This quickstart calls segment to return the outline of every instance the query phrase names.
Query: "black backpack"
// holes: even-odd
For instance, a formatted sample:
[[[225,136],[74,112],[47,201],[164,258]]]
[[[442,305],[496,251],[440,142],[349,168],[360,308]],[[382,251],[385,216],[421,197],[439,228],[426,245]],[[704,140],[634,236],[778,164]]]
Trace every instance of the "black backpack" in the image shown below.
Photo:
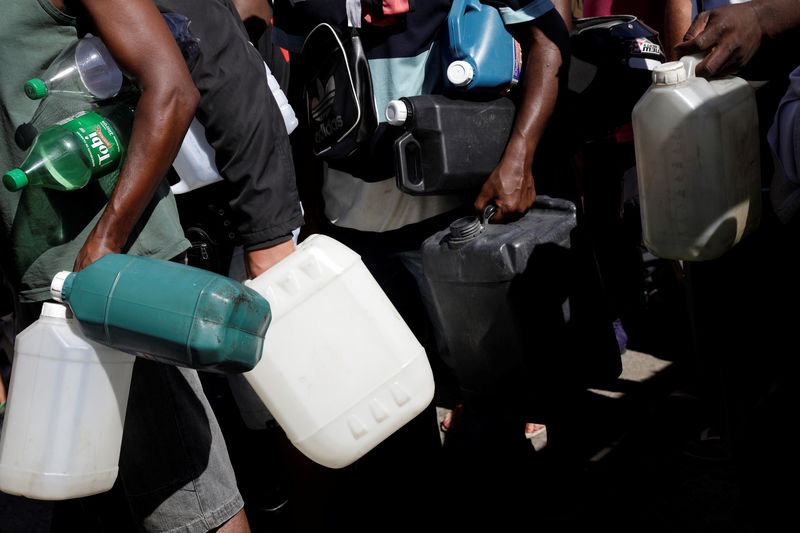
[[[378,112],[375,103],[369,66],[356,28],[350,27],[343,31],[325,23],[316,26],[305,39],[301,54],[306,118],[311,138],[311,144],[314,154],[325,159],[338,159],[346,157],[371,138],[378,126]]]

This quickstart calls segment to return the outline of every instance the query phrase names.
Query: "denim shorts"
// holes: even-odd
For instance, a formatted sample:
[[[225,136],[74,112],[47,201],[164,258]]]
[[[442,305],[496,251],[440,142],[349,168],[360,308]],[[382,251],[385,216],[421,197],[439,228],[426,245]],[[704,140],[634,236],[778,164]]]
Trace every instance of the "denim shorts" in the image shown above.
[[[119,466],[119,478],[135,522],[147,532],[205,532],[220,526],[242,509],[244,504],[238,488],[221,429],[204,393],[197,371],[163,364],[139,358],[135,362],[129,395]],[[187,260],[185,252],[172,260],[186,265]]]
[[[134,366],[119,464],[119,479],[135,519],[147,532],[204,532],[220,526],[244,507],[219,425],[205,396],[196,371],[137,358]]]

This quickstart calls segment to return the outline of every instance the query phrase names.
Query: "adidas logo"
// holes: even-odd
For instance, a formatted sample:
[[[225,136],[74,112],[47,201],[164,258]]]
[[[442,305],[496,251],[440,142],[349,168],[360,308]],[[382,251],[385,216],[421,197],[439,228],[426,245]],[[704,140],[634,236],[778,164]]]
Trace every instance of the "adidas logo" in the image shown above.
[[[318,145],[333,135],[343,127],[343,120],[341,116],[335,114],[333,106],[336,90],[334,77],[330,76],[324,85],[319,78],[314,85],[314,93],[310,95],[309,104],[309,112],[315,124],[314,139]]]
[[[322,122],[331,109],[335,95],[336,90],[334,77],[332,75],[323,86],[321,79],[316,79],[315,90],[315,94],[312,95],[310,101],[310,113],[314,121]]]

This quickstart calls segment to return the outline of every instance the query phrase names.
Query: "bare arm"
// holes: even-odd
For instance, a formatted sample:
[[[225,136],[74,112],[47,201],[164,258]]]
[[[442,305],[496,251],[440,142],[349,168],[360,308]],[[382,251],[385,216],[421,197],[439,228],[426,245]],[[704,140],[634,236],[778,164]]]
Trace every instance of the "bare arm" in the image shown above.
[[[272,11],[268,1],[266,0],[232,0],[242,20],[245,21],[249,18],[254,17],[260,18],[266,23],[270,22],[272,15]]]
[[[735,73],[749,62],[760,46],[763,37],[773,38],[786,31],[800,26],[800,0],[753,0],[746,3],[723,6],[699,14],[691,25],[684,38],[684,42],[674,49],[679,56],[701,52],[708,52],[707,57],[695,67],[698,76],[709,77],[721,74]]]
[[[501,221],[512,214],[525,212],[535,201],[536,195],[532,166],[535,151],[555,106],[559,88],[559,71],[562,66],[562,58],[560,48],[533,22],[516,27],[515,36],[522,44],[525,64],[522,100],[507,147],[499,164],[486,181],[474,203],[475,209],[480,210],[489,202],[494,202],[498,210],[493,220]],[[554,0],[554,4],[569,31],[571,23],[571,3],[567,0]]]
[[[179,50],[159,11],[150,0],[79,0],[94,23],[98,33],[121,68],[136,81],[141,91],[127,153],[118,181],[104,212],[79,253],[75,265],[76,272],[107,253],[119,253],[125,245],[133,228],[171,165],[194,113],[199,97]]]
[[[692,22],[692,4],[691,0],[666,0],[664,10],[664,33],[663,38],[664,52],[668,61],[673,61],[678,59],[678,54],[674,51],[675,46],[683,42],[684,37]]]

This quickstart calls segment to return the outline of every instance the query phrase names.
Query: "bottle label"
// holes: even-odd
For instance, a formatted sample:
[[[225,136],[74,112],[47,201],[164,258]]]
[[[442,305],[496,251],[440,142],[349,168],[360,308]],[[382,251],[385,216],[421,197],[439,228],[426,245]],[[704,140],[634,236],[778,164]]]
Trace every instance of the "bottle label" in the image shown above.
[[[515,85],[519,82],[521,74],[522,68],[522,51],[520,43],[516,39],[512,39],[513,45],[513,53],[514,57],[512,74],[512,78],[511,85]]]
[[[94,112],[83,112],[62,123],[63,127],[74,133],[82,142],[93,174],[104,173],[115,168],[119,161],[123,150],[121,142],[113,126],[108,120]]]

